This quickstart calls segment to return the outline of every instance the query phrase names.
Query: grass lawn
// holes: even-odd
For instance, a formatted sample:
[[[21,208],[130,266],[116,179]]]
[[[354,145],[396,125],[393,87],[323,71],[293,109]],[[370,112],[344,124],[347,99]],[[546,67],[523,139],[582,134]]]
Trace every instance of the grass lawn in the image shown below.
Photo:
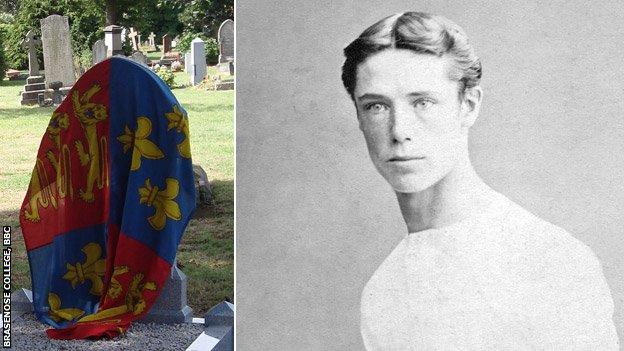
[[[234,91],[207,91],[188,86],[188,77],[183,71],[175,74],[176,87],[172,91],[178,100],[188,113],[193,163],[202,166],[210,179],[216,206],[203,212],[201,218],[192,219],[184,235],[178,251],[178,265],[188,277],[188,304],[193,308],[195,316],[202,316],[209,309],[226,298],[233,300],[233,262],[234,258],[233,241],[233,178],[234,172],[233,113]],[[38,147],[54,108],[19,106],[19,93],[26,81],[4,81],[0,82],[0,202],[0,224],[13,226],[12,281],[14,289],[23,287],[30,288],[30,275],[19,223],[18,211],[27,190]]]

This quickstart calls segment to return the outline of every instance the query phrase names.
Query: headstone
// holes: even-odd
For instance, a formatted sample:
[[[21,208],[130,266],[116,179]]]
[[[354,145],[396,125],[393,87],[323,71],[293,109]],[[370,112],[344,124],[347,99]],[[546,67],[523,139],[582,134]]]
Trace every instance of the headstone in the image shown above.
[[[193,163],[193,170],[195,183],[196,197],[196,208],[214,205],[214,200],[210,185],[210,183],[207,175],[203,168],[199,165]]]
[[[141,41],[141,35],[139,32],[137,35],[138,40],[137,38],[138,47],[139,45],[139,49],[140,51],[140,47],[144,44]]]
[[[184,54],[184,69],[185,73],[190,74],[190,70],[191,58],[191,54],[192,53],[188,52]]]
[[[50,89],[53,89],[52,97],[52,101],[55,106],[56,106],[60,105],[63,100],[63,95],[60,90],[62,86],[62,82],[57,81],[55,82],[51,82],[49,85]]]
[[[223,22],[219,28],[218,32],[219,54],[218,63],[225,63],[234,60],[234,20],[228,19]]]
[[[190,81],[192,85],[196,85],[202,82],[207,72],[207,69],[205,53],[205,43],[199,38],[195,38],[191,43],[190,68],[189,66],[190,74]]]
[[[155,43],[154,38],[155,40],[155,35],[152,31],[148,37],[149,41],[149,50],[151,51],[155,51],[156,49]]]
[[[105,60],[107,56],[107,47],[104,40],[100,39],[95,42],[92,48],[92,64],[94,65],[100,62]]]
[[[224,301],[209,310],[205,317],[205,330],[187,349],[187,351],[234,351],[234,305],[226,301]]]
[[[187,277],[177,266],[175,259],[170,274],[160,295],[146,316],[141,319],[142,322],[151,322],[167,324],[184,323],[188,323],[192,321],[192,310],[187,304]]]
[[[111,25],[104,28],[105,38],[105,45],[107,49],[106,57],[110,57],[116,55],[123,55],[122,42],[122,27],[114,25]]]
[[[75,77],[73,63],[73,58],[70,39],[71,39],[67,17],[58,15],[51,15],[41,20],[41,26],[46,84],[56,81],[62,82],[65,87],[72,87],[75,81]]]
[[[172,41],[171,46],[173,48],[177,47],[177,43],[179,43],[179,39],[180,41],[179,37],[176,36]]]
[[[29,30],[25,38],[22,42],[22,47],[28,51],[29,67],[29,76],[39,76],[39,66],[37,58],[37,54],[36,47],[41,44],[41,40],[35,38],[35,30]]]
[[[163,44],[162,50],[163,54],[165,54],[171,51],[171,37],[168,35],[170,34],[165,34],[162,38],[162,46]]]
[[[130,57],[130,59],[142,65],[147,66],[148,66],[148,58],[140,51],[135,51]]]
[[[131,40],[132,46],[134,51],[138,51],[139,49],[139,45],[137,40],[138,32],[135,31],[133,27],[132,28],[131,26],[129,35],[128,35]]]

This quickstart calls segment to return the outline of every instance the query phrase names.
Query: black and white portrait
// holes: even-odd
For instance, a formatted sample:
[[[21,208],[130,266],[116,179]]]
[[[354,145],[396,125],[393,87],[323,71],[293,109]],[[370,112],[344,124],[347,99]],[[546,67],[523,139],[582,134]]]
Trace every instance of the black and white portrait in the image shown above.
[[[614,1],[588,6],[583,2],[500,4],[478,2],[334,1],[281,3],[238,1],[237,6],[237,230],[237,344],[240,349],[345,350],[496,349],[618,350],[624,331],[624,152],[624,71],[620,61],[624,54],[624,5]]]

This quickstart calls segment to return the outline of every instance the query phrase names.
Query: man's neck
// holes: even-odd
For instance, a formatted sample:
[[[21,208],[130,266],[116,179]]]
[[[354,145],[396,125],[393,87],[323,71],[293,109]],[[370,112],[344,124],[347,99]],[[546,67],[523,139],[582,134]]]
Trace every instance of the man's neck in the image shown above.
[[[428,229],[444,227],[479,214],[485,206],[490,205],[492,196],[495,192],[479,178],[466,155],[451,172],[436,184],[420,192],[410,193],[396,193],[403,217],[410,233],[416,232]]]

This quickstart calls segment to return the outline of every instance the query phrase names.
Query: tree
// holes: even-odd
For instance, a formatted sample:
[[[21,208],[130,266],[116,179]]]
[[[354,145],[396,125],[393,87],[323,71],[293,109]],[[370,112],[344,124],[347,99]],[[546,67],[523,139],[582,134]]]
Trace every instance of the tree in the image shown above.
[[[202,32],[209,36],[216,37],[218,28],[223,21],[234,18],[234,7],[233,0],[196,0],[188,1],[178,0],[186,5],[183,12],[179,16],[180,22],[185,26],[185,32]]]
[[[21,0],[17,15],[11,26],[11,30],[7,39],[6,52],[7,63],[11,68],[24,69],[28,64],[26,51],[22,48],[21,43],[29,30],[34,29],[40,36],[40,20],[50,15],[55,14],[67,16],[69,21],[71,37],[72,50],[77,56],[90,49],[94,42],[103,36],[102,28],[105,22],[103,7],[89,0]],[[43,63],[41,49],[39,48],[39,60]]]
[[[20,1],[18,0],[0,0],[0,12],[8,13],[12,15],[16,15],[19,8]]]

